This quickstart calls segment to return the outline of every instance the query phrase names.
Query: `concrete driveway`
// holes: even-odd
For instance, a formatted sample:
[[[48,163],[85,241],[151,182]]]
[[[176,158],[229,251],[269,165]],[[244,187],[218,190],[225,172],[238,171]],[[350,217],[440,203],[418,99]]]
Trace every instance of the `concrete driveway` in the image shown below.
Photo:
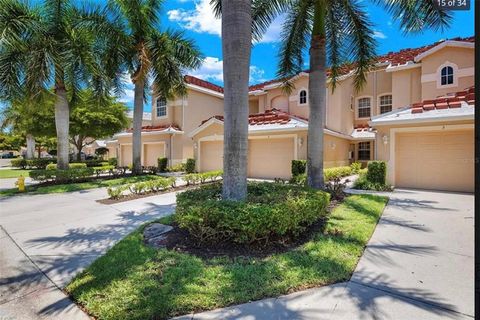
[[[174,209],[175,201],[175,194],[171,193],[110,205],[99,204],[95,200],[108,197],[104,188],[62,194],[40,195],[26,195],[0,199],[0,319],[89,319],[81,310],[76,307],[61,290],[75,275],[104,253],[115,243],[144,223],[171,213]]]
[[[202,313],[184,316],[178,319],[371,319],[473,319],[474,312],[474,195],[410,190],[397,190],[390,195],[390,200],[374,233],[350,281],[330,286],[312,289],[284,296]]]

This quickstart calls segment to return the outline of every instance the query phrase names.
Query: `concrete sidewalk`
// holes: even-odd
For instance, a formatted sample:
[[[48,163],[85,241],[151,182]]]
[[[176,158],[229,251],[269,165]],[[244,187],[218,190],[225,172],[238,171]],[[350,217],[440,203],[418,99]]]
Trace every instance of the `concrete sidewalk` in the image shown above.
[[[103,254],[118,241],[146,222],[154,220],[173,212],[175,205],[175,192],[109,205],[103,205],[94,200],[107,198],[106,188],[59,194],[35,195],[22,195],[11,197],[0,198],[0,224],[5,231],[0,235],[1,252],[0,257],[0,319],[85,319],[85,315],[57,288],[62,288],[69,283],[74,276]]]
[[[303,291],[284,296],[254,302],[208,312],[187,315],[175,319],[367,319],[472,319],[474,315],[474,225],[473,195],[452,193],[409,190],[398,190],[389,194],[390,200],[380,221],[350,281],[333,285]]]

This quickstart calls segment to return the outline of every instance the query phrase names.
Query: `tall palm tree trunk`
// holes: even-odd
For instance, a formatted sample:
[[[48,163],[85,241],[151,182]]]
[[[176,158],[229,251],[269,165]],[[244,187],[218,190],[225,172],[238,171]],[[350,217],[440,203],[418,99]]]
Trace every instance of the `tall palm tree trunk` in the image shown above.
[[[251,0],[222,0],[222,38],[224,85],[224,151],[223,199],[240,201],[245,199],[247,194],[247,163],[248,141],[248,89],[252,34],[251,33]]]
[[[32,134],[27,134],[26,137],[26,159],[32,159],[34,158],[35,148],[35,139]]]
[[[323,165],[324,143],[324,133],[326,110],[326,72],[325,27],[324,23],[325,15],[325,9],[323,1],[318,1],[315,6],[314,21],[310,51],[309,99],[309,107],[310,111],[309,116],[308,134],[307,155],[307,180],[308,186],[316,189],[320,189],[324,187]]]
[[[144,80],[139,79],[134,82],[134,108],[133,123],[132,146],[132,161],[133,165],[132,172],[134,174],[141,174],[142,170],[141,165],[141,151],[142,147],[141,140],[141,135],[143,115],[143,109],[144,107],[143,102],[144,84]]]
[[[57,84],[55,90],[56,95],[55,108],[55,119],[57,138],[57,168],[63,170],[68,169],[69,165],[69,106],[65,87],[62,82],[62,84]]]

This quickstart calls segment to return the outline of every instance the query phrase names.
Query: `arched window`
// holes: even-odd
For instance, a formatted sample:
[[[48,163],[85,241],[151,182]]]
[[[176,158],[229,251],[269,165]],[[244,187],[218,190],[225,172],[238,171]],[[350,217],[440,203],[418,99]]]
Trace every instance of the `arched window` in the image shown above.
[[[307,91],[305,90],[301,90],[299,94],[300,102],[300,104],[306,104],[307,102]]]
[[[441,69],[441,85],[446,85],[453,84],[454,82],[454,71],[452,67],[450,66],[446,66]]]

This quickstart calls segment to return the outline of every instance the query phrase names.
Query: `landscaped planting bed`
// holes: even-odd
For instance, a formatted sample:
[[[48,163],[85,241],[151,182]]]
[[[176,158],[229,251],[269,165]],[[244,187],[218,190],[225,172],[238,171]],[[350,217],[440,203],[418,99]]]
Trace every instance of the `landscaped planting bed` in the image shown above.
[[[311,202],[324,204],[312,215],[305,210],[311,205],[307,203],[314,191],[291,185],[272,185],[273,190],[281,194],[267,193],[268,186],[255,184],[250,188],[248,201],[244,205],[223,203],[219,205],[219,184],[201,187],[197,190],[184,192],[185,196],[179,198],[179,210],[173,217],[161,219],[161,223],[172,225],[189,237],[187,229],[179,229],[179,225],[205,218],[210,222],[200,221],[201,225],[213,227],[219,216],[226,222],[226,229],[238,231],[238,235],[219,235],[234,247],[224,247],[228,252],[215,251],[215,241],[199,241],[197,236],[191,238],[191,243],[182,242],[177,232],[167,247],[160,249],[144,245],[143,226],[125,238],[74,279],[66,289],[73,299],[98,320],[166,319],[173,316],[206,310],[276,296],[311,287],[329,284],[349,279],[373,231],[387,201],[385,197],[369,195],[356,195],[347,197],[329,213],[324,211],[326,195],[321,193]],[[265,254],[257,254],[261,251],[242,250],[238,248],[271,248],[270,243],[275,243],[277,249]],[[288,227],[284,227],[283,222],[263,216],[262,212],[289,220]],[[247,210],[235,217],[234,212],[223,212],[218,208],[241,210]],[[237,223],[252,226],[257,222],[259,227],[252,229],[235,225]],[[288,208],[283,212],[276,212],[281,203]],[[297,211],[299,217],[287,217]],[[208,193],[213,197],[199,199]],[[271,225],[266,229],[262,227],[262,223]],[[265,230],[276,230],[275,235]],[[252,243],[245,239],[258,239]],[[194,250],[195,245],[203,250]],[[198,201],[194,208],[188,208]]]

